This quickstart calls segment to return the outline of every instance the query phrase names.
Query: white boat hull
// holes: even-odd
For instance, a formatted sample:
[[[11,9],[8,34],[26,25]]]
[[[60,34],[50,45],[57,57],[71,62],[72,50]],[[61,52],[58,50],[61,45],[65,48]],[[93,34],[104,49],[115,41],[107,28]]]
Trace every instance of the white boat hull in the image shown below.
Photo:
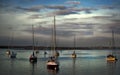
[[[52,61],[48,61],[47,64],[47,69],[54,70],[58,70],[59,68],[59,64],[56,62]]]

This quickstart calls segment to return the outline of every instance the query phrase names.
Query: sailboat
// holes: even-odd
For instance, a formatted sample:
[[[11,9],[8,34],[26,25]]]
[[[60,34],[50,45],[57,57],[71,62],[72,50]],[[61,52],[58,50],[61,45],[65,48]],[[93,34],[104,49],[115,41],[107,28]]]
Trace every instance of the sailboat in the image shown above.
[[[35,47],[35,53],[38,54],[39,52],[38,47]],[[38,42],[36,42],[36,45],[38,45]]]
[[[46,46],[45,50],[44,51],[44,55],[48,54],[47,53],[47,51],[46,51],[48,47]]]
[[[53,33],[53,37],[54,49],[54,56],[57,57],[59,56],[59,53],[56,49],[56,20],[54,15],[54,22]]]
[[[34,49],[34,28],[32,24],[33,37],[33,53],[30,55],[29,60],[32,64],[33,63],[37,62],[37,56],[35,56]]]
[[[117,61],[116,55],[115,57],[113,54],[113,52],[110,53],[112,54],[107,55],[107,56],[106,60],[109,61],[113,61],[111,62]],[[114,33],[112,29],[112,50],[114,50],[114,43],[115,45],[114,38]]]
[[[16,53],[12,51],[10,55],[10,58],[16,58],[17,53],[16,55]]]
[[[10,46],[10,42],[12,45],[13,39],[13,34],[12,32],[12,37],[10,39],[8,46],[8,51],[7,49],[6,54],[8,54],[10,58],[16,58],[17,53],[13,51],[12,52],[9,48]]]
[[[11,53],[10,50],[7,50],[6,53],[8,55],[12,54]]]
[[[34,53],[33,51],[33,55],[32,53],[30,57],[29,56],[29,60],[32,64],[33,63],[37,62],[37,58]]]
[[[10,44],[12,39],[10,35],[8,42],[8,47],[6,51],[6,54],[9,55],[11,54],[10,48]]]
[[[36,48],[35,51],[36,54],[40,53],[39,52],[38,48]]]
[[[56,43],[56,37],[55,24],[55,15],[54,17],[54,25],[52,37],[53,47],[52,53],[53,51],[53,53],[49,60],[48,60],[46,64],[47,64],[47,69],[52,70],[53,70],[57,71],[59,68],[59,62],[57,60],[56,56],[54,55],[56,55],[55,51]]]
[[[74,50],[71,56],[72,58],[76,58],[77,56],[75,52],[75,44],[76,46],[75,35],[74,37]]]

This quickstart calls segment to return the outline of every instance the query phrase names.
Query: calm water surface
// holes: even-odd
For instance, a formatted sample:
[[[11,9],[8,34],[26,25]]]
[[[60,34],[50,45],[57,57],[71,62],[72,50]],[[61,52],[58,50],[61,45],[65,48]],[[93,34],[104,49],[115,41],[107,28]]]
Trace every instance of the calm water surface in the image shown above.
[[[118,59],[119,60],[115,63],[110,63],[105,60],[106,56],[112,51],[106,50],[76,50],[77,56],[77,58],[75,59],[73,59],[70,57],[73,51],[71,50],[67,50],[59,51],[60,55],[58,59],[60,64],[59,68],[60,68],[58,72],[52,71],[47,70],[46,65],[46,63],[50,55],[50,53],[48,49],[47,51],[48,55],[44,55],[44,51],[39,51],[39,54],[37,54],[38,58],[38,62],[35,64],[31,64],[29,61],[29,57],[32,52],[32,50],[13,50],[17,52],[17,58],[13,59],[11,59],[5,54],[6,50],[7,49],[0,49],[0,75],[120,75],[120,50],[117,50],[113,53],[115,53]]]

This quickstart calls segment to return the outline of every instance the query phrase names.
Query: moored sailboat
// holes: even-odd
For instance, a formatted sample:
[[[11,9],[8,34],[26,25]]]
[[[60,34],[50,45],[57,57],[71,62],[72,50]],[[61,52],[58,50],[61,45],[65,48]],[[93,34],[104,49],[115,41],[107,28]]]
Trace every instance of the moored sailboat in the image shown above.
[[[109,61],[117,61],[116,55],[115,57],[113,54],[109,54],[109,56],[108,54],[106,60]]]
[[[76,58],[77,56],[74,50],[71,56],[72,58]]]
[[[10,50],[7,50],[6,53],[8,55],[12,54],[11,53]]]
[[[8,45],[8,49],[6,50],[6,54],[9,55],[11,54],[10,48],[9,48],[13,37],[13,33],[11,38],[10,36],[9,38]]]
[[[31,63],[36,63],[37,61],[37,56],[35,56],[34,51],[34,28],[32,24],[32,29],[33,33],[32,38],[33,36],[33,53],[30,55],[29,60]]]
[[[116,56],[112,54],[114,53],[112,51],[111,54],[107,55],[106,61],[107,59],[108,62],[112,62],[110,61],[114,62],[118,60]],[[114,50],[114,43],[115,45],[114,38],[114,33],[112,29],[112,50]]]
[[[53,53],[52,56],[50,58],[47,62],[46,64],[47,64],[47,69],[49,69],[49,70],[58,70],[59,69],[59,62],[57,61],[56,56],[58,56],[60,54],[56,52],[56,50],[55,50],[56,48],[55,48],[56,46],[55,16],[54,16],[54,28],[53,27],[52,42],[53,42],[53,50],[52,50],[52,53]],[[57,54],[56,54],[57,53]]]
[[[9,40],[8,46],[8,50],[6,51],[6,55],[7,53],[9,57],[12,58],[16,58],[17,54],[16,52],[10,49],[10,45],[14,44],[13,43],[14,37],[13,31],[12,34]],[[11,47],[12,49],[12,46]]]
[[[10,58],[16,58],[17,53],[16,55],[16,53],[12,51],[10,54]]]
[[[37,58],[34,53],[33,51],[33,55],[32,53],[29,59],[30,62],[32,63],[37,62]]]
[[[71,56],[72,58],[76,58],[77,56],[75,52],[75,47],[76,43],[75,36],[74,37],[74,50]]]

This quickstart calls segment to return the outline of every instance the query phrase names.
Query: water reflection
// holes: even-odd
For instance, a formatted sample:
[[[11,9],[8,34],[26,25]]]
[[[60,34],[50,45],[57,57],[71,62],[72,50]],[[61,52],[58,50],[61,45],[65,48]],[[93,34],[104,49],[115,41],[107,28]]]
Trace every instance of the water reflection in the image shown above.
[[[73,74],[71,75],[76,75],[75,71],[76,69],[76,63],[75,65],[76,61],[76,58],[72,58],[73,60],[73,66],[72,64],[73,70],[72,68]]]
[[[51,75],[57,75],[59,71],[60,70],[54,70],[46,69],[48,70],[48,74]]]
[[[10,70],[9,71],[10,75],[14,75],[15,72],[16,74],[15,69],[15,61],[16,63],[15,59],[10,59]]]
[[[117,75],[115,74],[116,66],[116,62],[107,62],[107,69],[108,73],[107,71],[108,74],[106,75]]]
[[[31,67],[31,71],[30,69],[31,73],[31,75],[35,75],[35,68],[37,65],[37,63],[30,63]]]
[[[46,62],[49,56],[50,56],[48,52],[48,54],[46,54],[46,59],[44,56],[44,51],[41,51],[38,55],[38,62],[35,64],[33,64],[28,61],[29,55],[32,51],[23,51],[19,50],[17,51],[18,55],[17,58],[13,59],[8,58],[5,53],[5,50],[0,50],[0,75],[90,75],[120,75],[119,68],[120,70],[120,61],[118,60],[117,62],[106,62],[105,57],[106,59],[106,56],[109,52],[110,51],[98,50],[93,51],[89,50],[77,51],[78,53],[77,58],[75,59],[70,58],[69,55],[73,52],[69,50],[67,50],[63,51],[58,59],[60,63],[59,70],[51,70],[47,69],[46,64]],[[120,50],[116,54],[118,58],[119,60],[120,59]]]

